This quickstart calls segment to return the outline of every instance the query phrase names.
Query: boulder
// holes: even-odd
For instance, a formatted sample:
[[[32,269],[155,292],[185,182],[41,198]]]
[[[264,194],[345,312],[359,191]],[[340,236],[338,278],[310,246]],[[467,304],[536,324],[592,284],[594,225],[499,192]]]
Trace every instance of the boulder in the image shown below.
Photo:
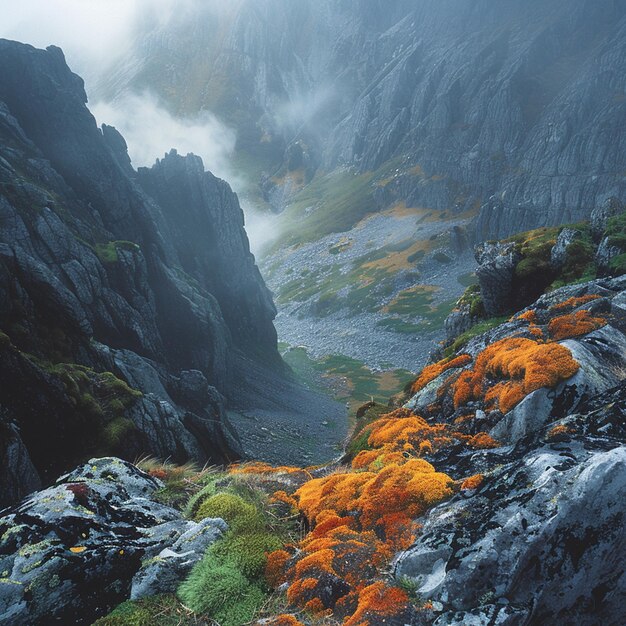
[[[219,538],[226,529],[225,521],[210,519],[197,523],[185,520],[177,510],[159,503],[154,498],[155,492],[164,485],[130,464],[117,458],[93,459],[59,479],[52,487],[33,494],[18,505],[3,512],[0,523],[0,625],[5,626],[25,626],[54,623],[89,624],[132,595],[138,598],[151,593],[170,592],[202,556],[207,547]]]

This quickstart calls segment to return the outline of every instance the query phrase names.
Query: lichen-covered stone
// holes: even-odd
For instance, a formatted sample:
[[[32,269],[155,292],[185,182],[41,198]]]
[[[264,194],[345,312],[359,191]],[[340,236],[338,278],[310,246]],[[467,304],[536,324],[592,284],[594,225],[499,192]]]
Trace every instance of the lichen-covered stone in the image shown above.
[[[227,528],[223,520],[210,519],[197,523],[183,519],[179,512],[154,501],[151,497],[163,484],[126,462],[113,457],[92,460],[61,478],[52,487],[33,494],[18,505],[5,511],[0,519],[0,623],[4,626],[26,626],[53,623],[90,623],[132,595],[138,598],[148,594],[172,591],[209,546],[218,539]]]

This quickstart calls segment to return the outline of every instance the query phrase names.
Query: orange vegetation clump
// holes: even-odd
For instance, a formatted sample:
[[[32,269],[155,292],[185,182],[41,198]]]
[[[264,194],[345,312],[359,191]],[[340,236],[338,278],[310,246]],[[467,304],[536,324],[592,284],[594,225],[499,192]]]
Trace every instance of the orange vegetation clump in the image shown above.
[[[275,467],[267,463],[261,462],[251,462],[232,466],[229,471],[233,474],[272,474],[301,475],[307,479],[312,477],[308,469],[304,468],[288,466],[283,466]]]
[[[338,474],[310,481],[301,487],[295,494],[299,501],[300,509],[310,521],[315,521],[322,512],[330,510],[340,515],[350,513],[358,514],[363,526],[370,527],[383,515],[401,511],[411,518],[419,516],[431,505],[452,494],[450,478],[445,474],[436,472],[432,465],[421,459],[412,459],[401,465],[392,464],[383,468],[377,473],[369,472]]]
[[[351,617],[344,622],[344,626],[365,626],[371,622],[378,623],[383,622],[395,616],[401,615],[409,607],[409,599],[407,593],[402,589],[390,586],[383,582],[376,582],[360,591],[356,610]]]
[[[554,340],[558,341],[587,334],[606,325],[607,319],[600,317],[593,317],[589,311],[585,310],[581,310],[574,313],[553,318],[549,323],[548,330]]]
[[[273,493],[270,499],[270,502],[279,503],[283,503],[287,505],[291,508],[296,508],[297,504],[296,500],[291,496],[287,494],[284,490],[280,490]]]
[[[552,311],[560,311],[577,308],[592,301],[599,299],[602,296],[596,295],[586,295],[579,297],[573,297],[566,300],[560,303],[553,305],[551,308]]]
[[[516,320],[523,320],[528,322],[531,324],[537,324],[537,316],[535,311],[531,309],[517,316]]]
[[[461,490],[473,490],[479,488],[482,484],[484,480],[484,475],[480,474],[476,474],[464,480],[461,485]]]
[[[547,434],[547,440],[558,440],[568,436],[574,432],[573,429],[563,424],[553,426]]]
[[[390,464],[401,464],[417,456],[424,456],[438,451],[445,447],[466,441],[469,437],[453,430],[450,425],[441,423],[430,424],[420,417],[409,413],[408,417],[393,417],[397,414],[406,415],[406,409],[401,414],[397,411],[383,416],[369,426],[370,433],[368,440],[369,449],[361,451],[352,462],[353,469],[366,469],[372,471],[379,470]]]
[[[285,580],[285,570],[287,562],[290,560],[291,556],[286,550],[277,550],[268,555],[265,571],[265,575],[268,582],[271,586],[275,588],[281,585]]]
[[[481,432],[470,438],[467,443],[468,446],[477,449],[490,449],[500,447],[501,444],[487,433]]]
[[[544,387],[551,388],[574,375],[579,370],[579,365],[573,358],[569,350],[558,344],[548,344],[525,338],[507,338],[489,345],[477,358],[473,370],[462,373],[454,386],[454,402],[456,409],[471,400],[484,400],[488,408],[499,408],[502,413],[507,413],[525,397],[534,391]]]
[[[467,354],[463,354],[451,359],[444,359],[434,364],[425,367],[418,378],[413,385],[411,391],[414,394],[418,392],[443,373],[451,369],[462,367],[469,364],[472,360],[471,356]]]

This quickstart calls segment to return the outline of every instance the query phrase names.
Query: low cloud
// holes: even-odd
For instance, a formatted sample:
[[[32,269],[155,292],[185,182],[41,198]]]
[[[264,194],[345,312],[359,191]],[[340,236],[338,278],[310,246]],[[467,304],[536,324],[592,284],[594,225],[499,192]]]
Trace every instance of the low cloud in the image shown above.
[[[0,37],[16,40],[42,48],[52,45],[62,47],[72,69],[86,79],[87,83],[93,82],[120,58],[131,54],[136,38],[176,20],[187,20],[201,12],[207,14],[231,10],[241,4],[238,0],[18,0],[0,0]]]
[[[114,67],[133,68],[141,59],[135,59],[135,47],[144,37],[167,27],[183,25],[238,10],[244,0],[27,0],[19,3],[14,0],[0,0],[0,37],[17,40],[42,48],[52,45],[61,47],[72,70],[85,78],[87,91]],[[258,182],[247,180],[231,165],[237,134],[208,111],[188,118],[173,117],[153,93],[127,94],[112,101],[90,102],[89,106],[99,124],[105,123],[117,128],[126,140],[134,167],[150,166],[172,148],[183,154],[191,152],[202,157],[206,169],[228,182],[239,195],[246,215],[247,229],[253,251],[257,255],[263,247],[276,236],[278,218],[257,208],[249,189]],[[292,123],[302,105],[298,104],[281,112]]]
[[[240,202],[245,214],[246,228],[252,252],[257,258],[262,255],[264,249],[278,237],[280,224],[281,216],[267,211],[268,210],[261,211],[243,198],[240,197]]]
[[[206,169],[228,182],[239,197],[246,216],[246,228],[253,253],[258,256],[263,248],[277,236],[279,217],[257,209],[251,201],[247,200],[250,185],[257,181],[248,181],[237,172],[232,164],[237,134],[221,122],[213,115],[207,112],[188,118],[174,117],[162,106],[154,95],[147,92],[140,95],[128,95],[113,102],[101,102],[89,105],[99,124],[108,124],[118,129],[127,142],[131,159],[134,167],[150,166],[173,147],[181,154],[194,153],[202,158]]]
[[[204,112],[189,118],[174,117],[162,106],[153,94],[146,92],[142,94],[130,94],[111,102],[99,102],[90,104],[90,108],[99,124],[103,123],[116,127],[125,138],[129,148],[129,153],[134,167],[150,166],[173,147],[181,154],[192,153],[202,157],[206,168],[219,177],[241,185],[230,164],[235,148],[236,134],[209,112]]]

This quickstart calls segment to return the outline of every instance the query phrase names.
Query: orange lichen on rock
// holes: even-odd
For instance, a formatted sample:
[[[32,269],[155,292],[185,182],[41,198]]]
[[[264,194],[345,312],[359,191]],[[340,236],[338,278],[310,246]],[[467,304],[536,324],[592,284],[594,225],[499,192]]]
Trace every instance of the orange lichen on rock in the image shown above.
[[[528,323],[532,324],[537,324],[537,315],[534,310],[531,309],[519,315],[514,319],[530,322]]]
[[[575,431],[570,427],[563,424],[553,426],[547,434],[546,438],[549,440],[557,440],[565,438],[572,434]]]
[[[472,359],[470,355],[466,354],[462,354],[454,358],[443,359],[437,363],[427,366],[423,369],[420,375],[411,388],[411,392],[414,394],[420,391],[427,385],[438,377],[443,373],[451,369],[463,367],[471,363]]]
[[[264,626],[304,626],[304,624],[297,619],[294,615],[288,614],[282,614],[270,618],[263,621]]]
[[[303,606],[314,597],[314,593],[318,586],[318,578],[308,577],[310,578],[297,579],[290,585],[287,591],[287,598],[290,604],[297,606]]]
[[[464,480],[461,485],[461,490],[474,490],[480,487],[484,481],[484,474],[476,474]]]
[[[574,313],[553,318],[549,323],[548,330],[554,341],[559,341],[587,334],[606,325],[607,321],[605,318],[592,316],[590,312],[586,310],[581,310]]]
[[[562,302],[556,304],[552,306],[550,310],[555,312],[564,310],[577,308],[602,297],[594,293],[589,295],[578,297],[572,297]]]
[[[270,499],[270,502],[277,503],[283,503],[287,505],[292,508],[296,508],[297,504],[296,500],[291,496],[287,494],[284,490],[280,490],[273,493]]]
[[[344,622],[344,626],[365,626],[372,622],[377,623],[384,622],[405,612],[409,605],[408,593],[397,587],[392,587],[383,582],[376,582],[360,591],[356,610],[351,617]]]
[[[477,449],[490,449],[500,447],[501,444],[487,433],[481,432],[470,438],[467,443],[468,446]]]
[[[265,575],[268,582],[273,588],[280,586],[285,580],[285,571],[287,562],[291,559],[291,555],[286,550],[278,550],[268,554],[265,571]]]
[[[570,351],[563,346],[554,343],[548,344],[530,339],[517,337],[504,339],[488,346],[477,358],[473,370],[461,374],[454,387],[454,402],[456,409],[471,400],[484,400],[488,408],[499,408],[502,413],[507,413],[525,397],[534,391],[543,387],[552,388],[562,381],[568,379],[578,371],[579,365],[573,358]]]

